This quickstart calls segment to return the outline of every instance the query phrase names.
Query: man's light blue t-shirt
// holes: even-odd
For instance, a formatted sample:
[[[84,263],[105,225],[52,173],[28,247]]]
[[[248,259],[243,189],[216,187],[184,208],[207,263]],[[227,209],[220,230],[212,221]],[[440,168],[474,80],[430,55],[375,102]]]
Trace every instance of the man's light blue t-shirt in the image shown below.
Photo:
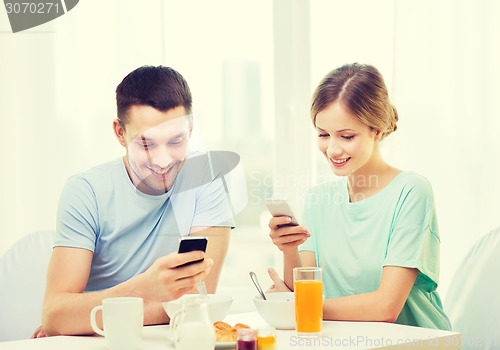
[[[371,292],[378,290],[384,266],[396,266],[419,269],[419,274],[401,313],[397,319],[397,323],[449,330],[451,326],[447,317],[443,311],[440,297],[436,291],[439,275],[439,250],[440,240],[431,185],[425,178],[413,172],[402,172],[378,193],[360,201],[350,202],[346,177],[317,186],[310,191],[306,200],[302,224],[308,227],[311,237],[298,249],[315,252],[317,265],[324,268],[324,290],[325,298],[333,298]]]
[[[55,246],[82,248],[94,252],[91,269],[86,291],[94,291],[108,288],[125,281],[149,268],[156,259],[169,254],[177,250],[179,237],[189,235],[191,227],[222,226],[233,227],[232,213],[222,180],[214,174],[209,161],[196,164],[196,171],[191,167],[186,171],[186,167],[181,168],[172,188],[168,193],[156,196],[145,194],[137,190],[129,178],[122,157],[69,178],[62,192],[58,209]]]

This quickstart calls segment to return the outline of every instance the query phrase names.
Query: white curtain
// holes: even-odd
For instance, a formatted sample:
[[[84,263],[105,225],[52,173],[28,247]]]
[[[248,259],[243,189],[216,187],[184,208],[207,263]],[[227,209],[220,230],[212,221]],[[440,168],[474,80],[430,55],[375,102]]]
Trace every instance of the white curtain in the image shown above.
[[[0,255],[13,242],[29,232],[45,229],[54,229],[57,204],[61,188],[69,176],[105,161],[121,156],[123,152],[112,132],[112,120],[116,117],[115,97],[114,92],[117,85],[128,72],[143,64],[164,64],[163,2],[159,0],[148,1],[86,0],[80,2],[73,10],[51,22],[24,32],[12,34],[6,15],[2,10],[0,20],[0,124],[2,129],[0,140]]]
[[[441,291],[445,293],[456,267],[469,249],[478,239],[500,224],[498,200],[500,196],[500,137],[500,107],[498,103],[500,92],[500,22],[500,2],[492,0],[424,0],[395,1],[393,97],[400,115],[400,129],[394,135],[393,143],[389,146],[395,163],[423,174],[432,182],[435,194],[442,241],[441,250]]]

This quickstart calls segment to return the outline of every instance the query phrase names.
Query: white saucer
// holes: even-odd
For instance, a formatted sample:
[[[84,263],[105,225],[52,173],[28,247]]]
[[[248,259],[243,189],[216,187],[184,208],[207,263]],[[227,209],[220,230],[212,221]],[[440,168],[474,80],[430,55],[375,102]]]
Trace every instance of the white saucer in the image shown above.
[[[231,341],[229,342],[216,342],[215,347],[215,349],[235,349],[236,347],[236,341]]]

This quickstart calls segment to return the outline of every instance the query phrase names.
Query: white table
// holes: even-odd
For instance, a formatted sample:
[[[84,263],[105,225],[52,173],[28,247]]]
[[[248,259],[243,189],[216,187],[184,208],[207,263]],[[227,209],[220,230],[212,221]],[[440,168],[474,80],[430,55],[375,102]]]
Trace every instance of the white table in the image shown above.
[[[314,340],[298,339],[294,330],[277,330],[277,350],[328,349],[431,349],[435,350],[444,349],[461,349],[461,333],[377,322],[348,322],[324,321],[323,336]],[[105,339],[99,336],[58,336],[53,337],[6,342],[0,343],[0,350],[107,350]],[[173,344],[167,339],[168,325],[144,327],[141,348],[145,350],[165,350],[174,349]],[[249,324],[253,329],[266,324],[256,312],[245,313],[228,315],[225,321],[231,324],[239,322]]]

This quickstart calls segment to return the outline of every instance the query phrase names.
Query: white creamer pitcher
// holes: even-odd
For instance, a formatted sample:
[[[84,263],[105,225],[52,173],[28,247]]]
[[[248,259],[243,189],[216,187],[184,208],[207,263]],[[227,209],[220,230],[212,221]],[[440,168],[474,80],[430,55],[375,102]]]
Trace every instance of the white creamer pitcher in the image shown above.
[[[214,350],[216,340],[214,327],[209,318],[208,313],[208,305],[201,297],[195,295],[182,301],[181,310],[172,316],[170,323],[169,339],[174,342],[176,350]]]

